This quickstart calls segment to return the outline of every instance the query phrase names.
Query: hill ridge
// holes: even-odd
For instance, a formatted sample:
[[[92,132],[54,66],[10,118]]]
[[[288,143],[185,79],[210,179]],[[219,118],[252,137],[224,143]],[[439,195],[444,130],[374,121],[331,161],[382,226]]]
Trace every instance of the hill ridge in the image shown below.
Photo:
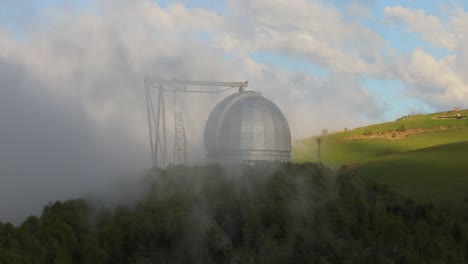
[[[321,147],[321,160],[327,166],[356,168],[358,172],[365,176],[372,177],[379,181],[386,183],[402,191],[406,194],[426,198],[446,199],[456,197],[460,198],[462,193],[468,193],[468,156],[464,153],[468,153],[468,119],[456,118],[433,118],[438,116],[459,114],[463,116],[468,115],[468,110],[435,113],[423,115],[417,115],[401,118],[396,121],[375,124],[350,130],[346,130],[296,141],[293,148],[293,162],[318,162],[318,150],[316,140],[319,136],[322,140]],[[437,186],[431,186],[424,184],[426,176],[431,178],[433,183],[437,182]],[[405,185],[407,182],[415,190],[413,194]],[[449,194],[450,188],[454,188],[455,195]],[[440,194],[433,197],[428,194],[433,193]],[[450,181],[458,183],[454,187]],[[427,191],[415,191],[421,188]],[[432,162],[424,162],[425,158]],[[401,182],[394,183],[396,179]]]

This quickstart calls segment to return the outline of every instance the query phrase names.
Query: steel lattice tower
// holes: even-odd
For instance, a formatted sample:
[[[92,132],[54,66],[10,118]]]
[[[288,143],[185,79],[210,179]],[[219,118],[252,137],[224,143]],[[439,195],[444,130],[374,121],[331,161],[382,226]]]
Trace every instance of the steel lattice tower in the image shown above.
[[[173,159],[174,164],[187,164],[188,162],[187,148],[185,132],[184,124],[183,119],[182,112],[174,112],[175,128],[174,146]]]

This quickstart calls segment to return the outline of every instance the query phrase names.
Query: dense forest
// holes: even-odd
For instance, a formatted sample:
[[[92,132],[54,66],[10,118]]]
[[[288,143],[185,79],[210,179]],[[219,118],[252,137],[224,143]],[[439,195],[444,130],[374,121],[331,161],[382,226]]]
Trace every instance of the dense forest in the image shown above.
[[[145,196],[133,206],[120,205],[114,208],[105,208],[84,200],[73,200],[52,203],[44,207],[41,216],[31,216],[18,226],[7,223],[0,223],[0,264],[25,263],[259,263],[468,263],[468,201],[450,205],[420,203],[394,193],[385,186],[360,177],[347,170],[334,171],[317,164],[272,164],[238,168],[204,167],[174,167],[165,171],[150,170],[143,178]]]

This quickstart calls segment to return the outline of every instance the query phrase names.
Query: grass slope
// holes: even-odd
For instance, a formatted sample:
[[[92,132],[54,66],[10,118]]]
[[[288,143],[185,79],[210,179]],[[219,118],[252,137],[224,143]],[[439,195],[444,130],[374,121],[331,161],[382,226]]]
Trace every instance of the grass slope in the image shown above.
[[[459,201],[464,199],[468,192],[468,141],[464,142],[454,143],[390,155],[372,160],[356,167],[355,170],[362,175],[373,178],[383,183],[405,195],[411,196],[419,200],[433,200],[434,197],[438,200],[455,200]]]
[[[468,164],[468,133],[468,119],[435,119],[439,116],[451,116],[455,113],[450,111],[425,115],[417,115],[405,118],[398,121],[373,125],[322,136],[322,159],[325,165],[332,166],[353,166],[362,174],[374,177],[379,181],[386,183],[401,193],[423,199],[458,199],[468,192]],[[317,161],[317,145],[315,141],[317,137],[296,141],[293,150],[293,161],[300,162]],[[460,112],[462,116],[468,116],[468,109]],[[396,131],[404,126],[404,131]]]

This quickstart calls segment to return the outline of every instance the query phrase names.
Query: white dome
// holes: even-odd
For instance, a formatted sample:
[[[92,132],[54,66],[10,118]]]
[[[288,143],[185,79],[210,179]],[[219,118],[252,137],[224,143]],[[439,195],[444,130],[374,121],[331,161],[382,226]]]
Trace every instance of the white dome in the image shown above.
[[[229,96],[216,105],[210,115],[206,124],[204,135],[205,145],[208,157],[212,162],[225,163],[233,163],[253,161],[288,161],[291,156],[291,139],[289,126],[286,119],[280,109],[272,102],[264,97],[259,93],[249,91],[247,92],[240,92]]]

